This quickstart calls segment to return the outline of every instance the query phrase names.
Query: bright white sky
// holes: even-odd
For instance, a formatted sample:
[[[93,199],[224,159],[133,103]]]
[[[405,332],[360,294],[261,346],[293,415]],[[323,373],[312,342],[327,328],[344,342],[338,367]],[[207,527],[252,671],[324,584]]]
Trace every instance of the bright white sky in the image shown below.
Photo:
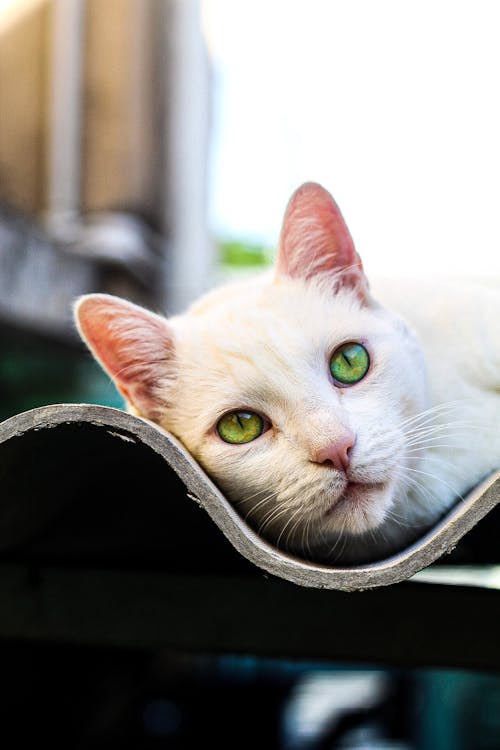
[[[204,0],[203,7],[207,40],[212,59],[215,90],[212,154],[210,168],[210,218],[213,231],[222,236],[235,236],[275,244],[285,205],[292,191],[304,180],[318,180],[334,195],[349,226],[368,273],[469,272],[500,275],[500,2],[491,0]]]

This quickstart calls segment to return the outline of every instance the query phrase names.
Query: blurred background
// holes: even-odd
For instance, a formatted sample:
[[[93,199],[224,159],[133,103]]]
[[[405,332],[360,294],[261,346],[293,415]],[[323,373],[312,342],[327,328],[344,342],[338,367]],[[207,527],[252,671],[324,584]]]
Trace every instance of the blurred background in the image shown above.
[[[0,0],[0,419],[39,405],[70,400],[122,405],[107,377],[99,371],[74,335],[70,305],[79,294],[97,291],[118,294],[158,311],[175,313],[216,282],[270,265],[287,199],[301,181],[319,180],[336,196],[370,275],[478,274],[487,278],[500,275],[500,202],[499,8],[494,0],[400,2],[393,0],[75,0]],[[71,651],[53,647],[28,653],[8,647],[1,658],[14,691],[3,697],[4,725],[21,727],[28,711],[44,736],[65,739],[65,747],[169,747],[195,747],[210,738],[216,746],[302,748],[489,750],[500,747],[500,681],[496,676],[463,672],[297,664],[242,658]],[[254,720],[244,739],[238,729],[251,712]]]
[[[454,274],[500,275],[500,225],[496,218],[500,192],[500,107],[496,95],[500,57],[497,41],[498,12],[495,0],[403,3],[392,0],[267,0],[0,0],[0,327],[3,353],[0,369],[0,418],[37,404],[67,399],[117,403],[114,391],[78,349],[71,319],[71,304],[77,295],[91,290],[117,293],[166,313],[177,312],[219,280],[270,264],[289,194],[304,180],[319,180],[333,193],[345,216],[369,275]]]

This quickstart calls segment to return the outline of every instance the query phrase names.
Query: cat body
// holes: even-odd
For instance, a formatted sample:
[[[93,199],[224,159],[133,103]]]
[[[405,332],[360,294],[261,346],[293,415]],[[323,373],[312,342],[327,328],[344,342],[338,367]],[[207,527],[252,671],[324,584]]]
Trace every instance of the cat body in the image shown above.
[[[342,216],[330,195],[317,184],[307,183],[293,195],[285,214],[275,269],[255,278],[225,285],[203,296],[181,315],[166,320],[122,300],[105,295],[89,295],[79,300],[75,316],[82,336],[124,396],[130,411],[151,419],[178,437],[253,527],[278,546],[296,555],[331,564],[368,562],[397,551],[432,525],[459,496],[500,464],[500,295],[494,285],[425,280],[387,280],[370,287]]]

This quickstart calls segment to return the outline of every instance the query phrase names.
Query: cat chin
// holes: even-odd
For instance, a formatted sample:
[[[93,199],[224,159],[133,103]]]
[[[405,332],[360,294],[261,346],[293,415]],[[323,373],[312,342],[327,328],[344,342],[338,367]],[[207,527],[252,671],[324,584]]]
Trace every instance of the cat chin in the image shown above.
[[[388,481],[383,483],[358,483],[352,482],[337,495],[337,499],[332,501],[332,495],[330,491],[328,504],[322,496],[321,508],[316,507],[304,513],[301,524],[291,526],[293,533],[285,533],[294,517],[293,511],[273,527],[268,525],[264,535],[281,549],[299,558],[336,566],[369,563],[381,558],[394,551],[394,542],[403,539],[399,530],[395,538],[386,533],[386,527],[394,501],[395,482]]]
[[[362,535],[375,530],[383,524],[393,503],[393,487],[391,482],[369,483],[350,482],[340,496],[326,511],[323,515],[320,523],[323,533]]]

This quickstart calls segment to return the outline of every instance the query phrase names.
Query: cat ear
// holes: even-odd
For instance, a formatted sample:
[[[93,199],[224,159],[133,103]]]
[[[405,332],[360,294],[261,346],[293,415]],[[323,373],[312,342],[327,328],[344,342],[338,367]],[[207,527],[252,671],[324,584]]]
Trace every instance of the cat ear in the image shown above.
[[[165,406],[165,388],[172,379],[174,356],[174,343],[171,328],[165,319],[134,304],[114,296],[103,294],[91,294],[80,297],[75,306],[75,318],[78,330],[94,356],[113,380],[117,388],[137,414],[153,420],[159,419]]]
[[[334,199],[320,184],[309,182],[299,187],[292,196],[286,209],[281,232],[277,260],[276,273],[294,278],[310,279],[320,274],[335,274],[336,285],[352,287],[362,299],[366,299],[368,292],[368,284],[361,262],[346,224]]]

